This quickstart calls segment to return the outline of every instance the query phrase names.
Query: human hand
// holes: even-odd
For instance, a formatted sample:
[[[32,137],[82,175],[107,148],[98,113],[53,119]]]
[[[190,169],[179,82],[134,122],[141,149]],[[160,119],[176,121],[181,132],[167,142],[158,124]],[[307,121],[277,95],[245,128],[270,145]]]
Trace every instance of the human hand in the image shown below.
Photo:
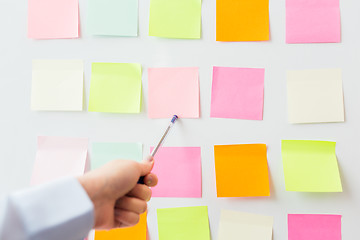
[[[78,177],[78,180],[85,190],[93,203],[95,215],[94,229],[108,229],[126,227],[132,226],[138,223],[140,215],[146,211],[147,207],[147,202],[151,197],[151,191],[149,187],[155,187],[158,180],[155,174],[150,173],[153,167],[154,162],[151,156],[141,163],[127,160],[116,160],[112,161],[100,168],[89,172],[82,176]],[[144,180],[145,184],[136,184],[141,176],[145,176]]]

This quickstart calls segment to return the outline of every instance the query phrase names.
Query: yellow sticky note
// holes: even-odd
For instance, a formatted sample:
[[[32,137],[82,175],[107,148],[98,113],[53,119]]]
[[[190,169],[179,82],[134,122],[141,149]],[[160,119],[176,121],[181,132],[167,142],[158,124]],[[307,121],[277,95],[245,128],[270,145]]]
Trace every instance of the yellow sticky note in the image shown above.
[[[269,183],[268,168],[266,152],[267,152],[265,144],[244,144],[240,145],[218,145],[214,147],[216,176],[217,197],[245,197],[266,196],[270,196]]]
[[[159,240],[210,240],[210,235],[208,215],[208,210],[206,206],[201,206],[197,207],[189,207],[175,208],[157,209],[158,228],[159,236]]]
[[[92,63],[92,71],[89,102],[89,111],[94,112],[128,113],[139,113],[141,106],[142,78],[141,64],[129,63]]]
[[[169,38],[192,39],[199,39],[201,36],[201,4],[202,0],[151,0],[150,3],[149,34],[149,36],[153,36]]]
[[[269,40],[269,0],[216,0],[216,41],[265,41]]]
[[[142,240],[146,240],[147,236],[147,214],[145,213],[141,215],[140,216],[140,220],[138,224],[132,227],[126,228],[113,229],[108,231],[104,230],[96,230],[95,233],[95,239],[93,240],[116,240],[121,239]]]
[[[286,191],[313,192],[342,192],[342,187],[337,160],[335,152],[335,142],[319,141],[293,140],[282,140],[282,155],[285,179]]]

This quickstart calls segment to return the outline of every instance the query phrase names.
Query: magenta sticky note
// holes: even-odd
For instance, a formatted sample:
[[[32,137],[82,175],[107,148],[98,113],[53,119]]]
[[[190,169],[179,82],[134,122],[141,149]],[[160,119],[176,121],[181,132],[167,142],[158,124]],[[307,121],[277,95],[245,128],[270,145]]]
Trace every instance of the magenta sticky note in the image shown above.
[[[41,136],[38,139],[38,144],[35,163],[31,180],[31,185],[36,185],[48,182],[62,177],[71,176],[79,176],[84,174],[87,160],[88,139],[84,138],[53,137]]]
[[[336,43],[341,41],[341,24],[339,0],[286,0],[286,43],[329,43],[333,42]]]
[[[213,67],[213,74],[212,93],[211,102],[211,117],[216,118],[229,118],[238,119],[259,120],[263,119],[264,86],[264,79],[265,69],[259,68],[247,68],[225,67]]]
[[[78,0],[28,0],[28,37],[35,39],[52,39],[75,38],[79,38],[79,5]]]
[[[341,215],[334,215],[312,214],[288,214],[288,240],[341,240]]]
[[[190,198],[201,198],[202,194],[202,185],[201,162],[201,147],[161,147],[158,151],[155,157],[155,164],[152,172],[157,175],[159,180],[157,186],[152,189],[152,197],[167,197]],[[151,151],[154,150],[152,146]]]
[[[148,68],[148,87],[149,97],[148,95],[149,110],[148,114],[149,118],[169,118],[176,114],[181,118],[199,118],[200,113],[200,102],[199,79],[198,67],[188,67],[183,68]]]

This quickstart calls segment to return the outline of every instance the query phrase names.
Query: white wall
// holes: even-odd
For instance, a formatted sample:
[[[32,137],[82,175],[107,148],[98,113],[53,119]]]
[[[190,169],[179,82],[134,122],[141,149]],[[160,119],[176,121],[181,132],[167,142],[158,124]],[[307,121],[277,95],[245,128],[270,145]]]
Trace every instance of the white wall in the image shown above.
[[[220,208],[224,208],[275,216],[274,240],[287,240],[287,213],[334,213],[343,215],[343,239],[353,239],[357,232],[360,192],[358,185],[360,178],[359,169],[360,165],[358,153],[360,142],[358,137],[360,116],[359,72],[360,2],[355,0],[341,1],[342,24],[342,44],[285,45],[285,0],[271,0],[270,6],[271,41],[260,43],[221,43],[215,41],[215,0],[203,0],[203,31],[201,40],[185,40],[161,39],[147,36],[148,29],[149,1],[140,0],[139,38],[125,38],[93,37],[86,33],[86,0],[80,0],[81,38],[76,40],[57,40],[35,41],[26,38],[27,30],[27,1],[0,0],[0,191],[4,193],[28,186],[36,151],[36,139],[37,135],[72,136],[89,137],[91,141],[144,142],[144,152],[148,152],[149,146],[155,144],[169,120],[151,120],[147,118],[147,104],[145,100],[143,112],[138,115],[105,114],[84,112],[76,113],[30,112],[31,60],[39,58],[48,59],[85,59],[85,77],[86,99],[89,95],[91,62],[137,62],[142,64],[144,70],[143,79],[143,97],[147,100],[147,67],[163,67],[200,66],[201,107],[201,120],[181,120],[167,140],[166,146],[202,146],[203,182],[203,199],[153,199],[150,204],[148,223],[151,239],[157,239],[156,208],[208,205],[212,237],[216,240]],[[346,115],[346,123],[298,125],[290,125],[287,121],[286,90],[286,69],[342,68]],[[319,194],[285,192],[280,146],[281,139],[306,139],[337,141],[337,153],[343,181],[344,192]],[[268,158],[271,180],[271,198],[252,198],[216,199],[213,144],[232,144],[234,143],[266,143],[268,147]],[[265,88],[264,121],[231,120],[227,119],[210,119],[211,74],[213,65],[220,66],[253,67],[266,67]]]

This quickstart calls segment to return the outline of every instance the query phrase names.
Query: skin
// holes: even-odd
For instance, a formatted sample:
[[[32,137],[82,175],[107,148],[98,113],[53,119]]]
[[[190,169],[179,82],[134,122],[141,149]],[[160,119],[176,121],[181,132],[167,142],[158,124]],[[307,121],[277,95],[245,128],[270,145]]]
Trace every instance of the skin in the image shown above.
[[[151,173],[154,163],[153,158],[149,157],[141,163],[125,160],[116,160],[112,161],[100,168],[93,171],[89,172],[82,176],[78,177],[78,180],[87,193],[94,206],[95,221],[94,226],[95,229],[107,229],[128,227],[138,224],[140,215],[147,210],[147,202],[151,197],[151,192],[150,187],[155,187],[158,181],[157,176]],[[141,176],[145,176],[144,185],[137,183]]]

